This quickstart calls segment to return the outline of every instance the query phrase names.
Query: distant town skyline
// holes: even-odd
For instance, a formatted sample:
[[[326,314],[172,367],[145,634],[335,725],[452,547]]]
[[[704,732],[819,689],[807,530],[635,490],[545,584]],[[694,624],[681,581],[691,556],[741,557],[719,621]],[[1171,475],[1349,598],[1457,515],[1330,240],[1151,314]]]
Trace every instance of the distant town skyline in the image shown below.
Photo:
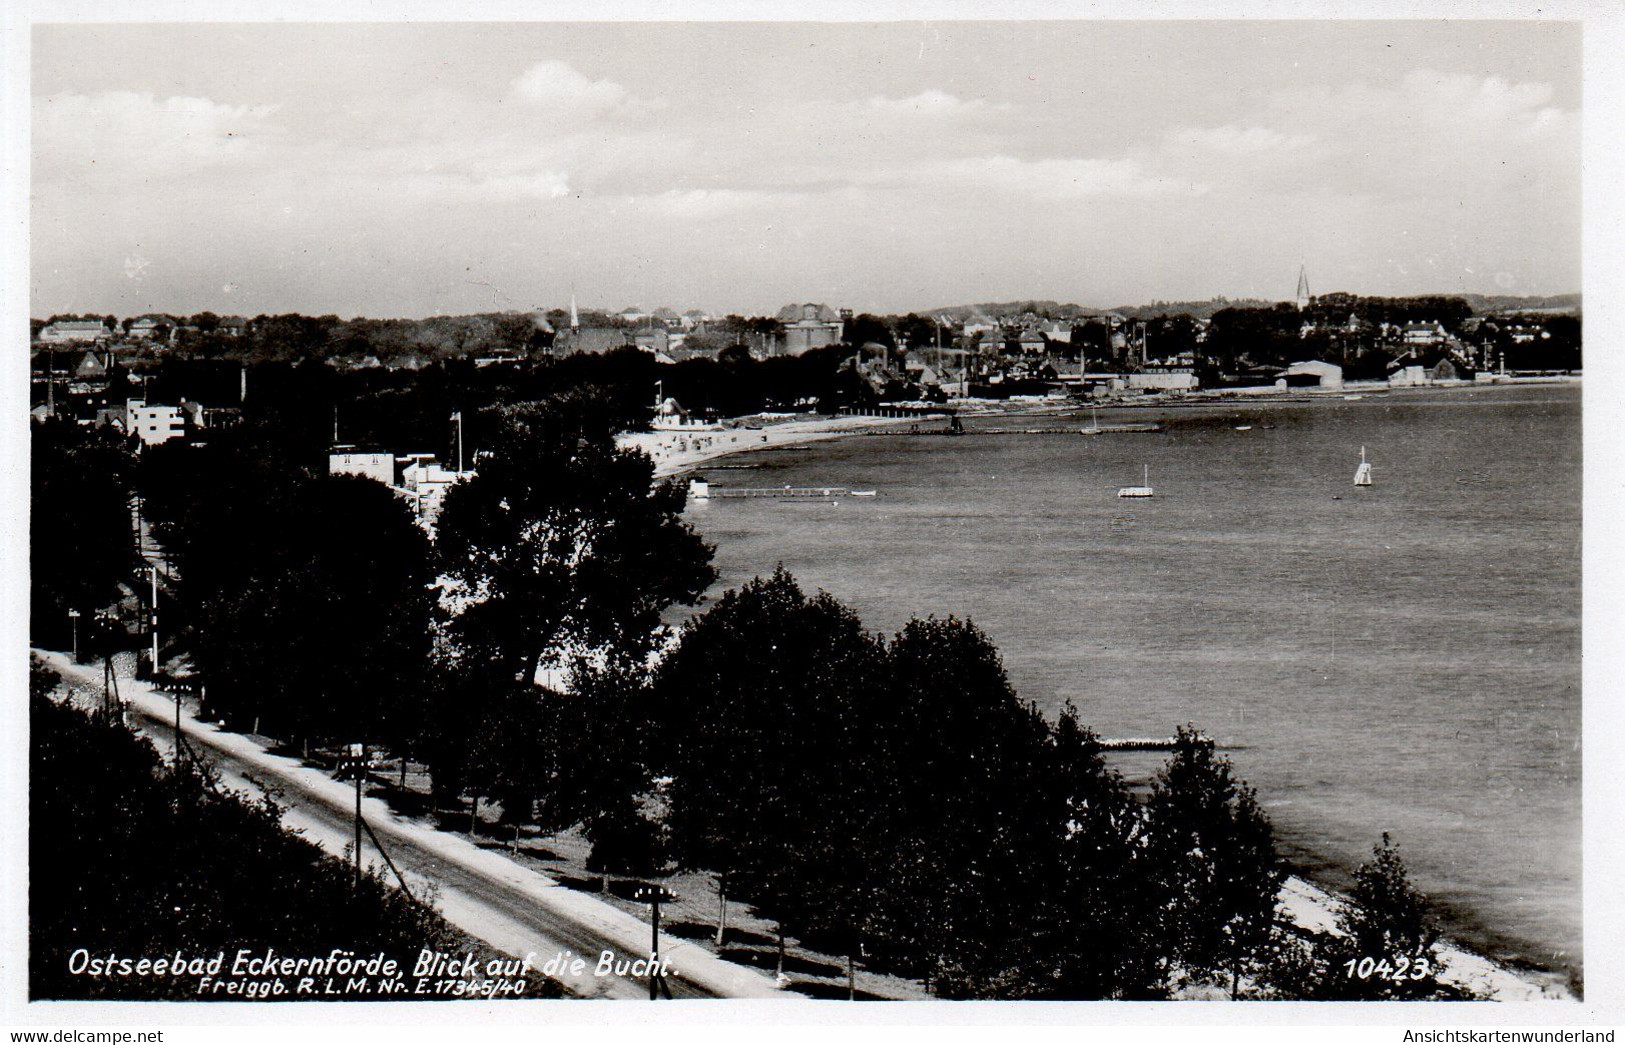
[[[31,313],[326,313],[386,317],[565,307],[573,291],[583,308],[668,307],[766,315],[795,300],[890,313],[994,301],[1047,299],[1098,308],[1220,297],[1292,301],[1301,264],[1315,293],[1548,295],[1580,292],[1580,31],[1577,22],[1073,22],[781,23],[47,25],[33,31]]]

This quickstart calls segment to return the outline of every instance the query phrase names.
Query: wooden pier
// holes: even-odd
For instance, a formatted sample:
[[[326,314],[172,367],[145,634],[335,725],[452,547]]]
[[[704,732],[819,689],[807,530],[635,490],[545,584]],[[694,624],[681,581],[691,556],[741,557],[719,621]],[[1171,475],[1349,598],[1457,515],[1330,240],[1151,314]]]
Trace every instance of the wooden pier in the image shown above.
[[[708,486],[703,492],[695,491],[690,495],[698,499],[752,498],[783,499],[819,499],[849,497],[874,497],[874,491],[855,491],[849,488],[831,486],[809,487],[741,488]]]
[[[1177,739],[1172,737],[1164,738],[1140,737],[1138,738],[1101,738],[1099,742],[1101,749],[1119,751],[1136,751],[1173,750],[1177,745]],[[1216,750],[1225,751],[1245,750],[1246,745],[1215,743]]]
[[[1102,748],[1108,750],[1172,750],[1177,742],[1174,738],[1102,738],[1099,742]]]

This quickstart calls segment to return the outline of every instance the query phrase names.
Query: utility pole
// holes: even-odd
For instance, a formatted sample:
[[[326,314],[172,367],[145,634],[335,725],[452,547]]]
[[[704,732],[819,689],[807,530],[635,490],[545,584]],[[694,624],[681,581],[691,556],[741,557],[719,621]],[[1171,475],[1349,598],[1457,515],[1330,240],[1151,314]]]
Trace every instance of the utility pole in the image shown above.
[[[98,620],[101,624],[97,631],[103,641],[104,679],[103,704],[103,711],[109,716],[122,713],[122,698],[118,691],[116,674],[113,661],[113,632],[114,618],[104,612],[98,615]]]
[[[669,1001],[673,997],[661,971],[659,952],[660,903],[676,900],[678,896],[661,885],[650,883],[640,885],[633,891],[632,900],[651,904],[651,938],[649,1000],[657,1000],[662,993]]]
[[[457,458],[458,462],[457,471],[459,476],[463,474],[464,466],[463,443],[463,420],[461,411],[459,410],[452,416],[457,425]]]
[[[149,568],[151,583],[151,614],[150,618],[151,642],[151,663],[152,677],[156,680],[159,669],[158,599],[158,572],[155,566]]]
[[[79,631],[78,624],[81,614],[77,609],[70,608],[67,615],[70,619],[72,628],[72,656],[74,663],[79,663],[79,648],[78,635]]]
[[[363,779],[366,764],[365,743],[352,743],[350,747],[351,763],[355,781],[354,839],[355,857],[354,885],[356,892],[360,891],[362,876],[362,813]]]
[[[653,899],[651,925],[652,930],[651,945],[650,990],[650,1000],[657,1000],[657,992],[659,981],[659,940],[660,900],[658,892]]]

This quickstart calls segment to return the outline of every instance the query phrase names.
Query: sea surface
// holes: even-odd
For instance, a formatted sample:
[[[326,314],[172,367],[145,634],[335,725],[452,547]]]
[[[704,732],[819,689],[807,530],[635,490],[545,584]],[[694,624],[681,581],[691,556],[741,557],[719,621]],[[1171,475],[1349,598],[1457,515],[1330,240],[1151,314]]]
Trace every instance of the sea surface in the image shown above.
[[[1488,953],[1564,972],[1581,968],[1581,430],[1577,385],[1408,391],[1309,403],[1101,410],[1100,423],[1161,420],[1164,433],[1080,436],[1091,415],[977,419],[963,437],[891,432],[729,458],[700,469],[715,486],[834,485],[878,491],[876,498],[801,501],[738,499],[691,502],[686,516],[717,547],[718,593],[784,564],[808,590],[825,589],[855,609],[870,629],[892,632],[914,615],[970,617],[997,643],[1019,695],[1053,714],[1069,700],[1104,737],[1166,736],[1186,722],[1213,734],[1269,812],[1285,850],[1303,872],[1339,887],[1386,830],[1396,841],[1417,885],[1439,904],[1447,932]],[[1114,758],[1130,779],[1148,780],[1164,755],[1128,752]],[[1140,483],[1148,466],[1153,500],[1118,499],[1117,488]],[[1372,488],[1351,485],[1363,445],[1374,468]],[[984,434],[993,427],[1068,429],[1060,433]]]

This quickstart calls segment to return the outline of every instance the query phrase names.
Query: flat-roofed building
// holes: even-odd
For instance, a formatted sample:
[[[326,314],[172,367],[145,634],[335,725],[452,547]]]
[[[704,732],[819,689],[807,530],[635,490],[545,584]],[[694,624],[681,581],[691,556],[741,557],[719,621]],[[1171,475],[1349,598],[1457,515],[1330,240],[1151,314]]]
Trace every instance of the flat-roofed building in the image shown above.
[[[354,475],[367,477],[389,486],[395,485],[395,456],[388,452],[362,451],[354,446],[340,445],[333,448],[329,455],[329,475]]]
[[[49,324],[40,330],[38,338],[41,342],[52,343],[92,343],[110,339],[111,333],[102,320],[62,320]]]
[[[137,436],[147,446],[155,445],[185,436],[185,413],[181,407],[158,404],[149,404],[142,400],[133,399],[127,401],[125,415],[128,434]]]

